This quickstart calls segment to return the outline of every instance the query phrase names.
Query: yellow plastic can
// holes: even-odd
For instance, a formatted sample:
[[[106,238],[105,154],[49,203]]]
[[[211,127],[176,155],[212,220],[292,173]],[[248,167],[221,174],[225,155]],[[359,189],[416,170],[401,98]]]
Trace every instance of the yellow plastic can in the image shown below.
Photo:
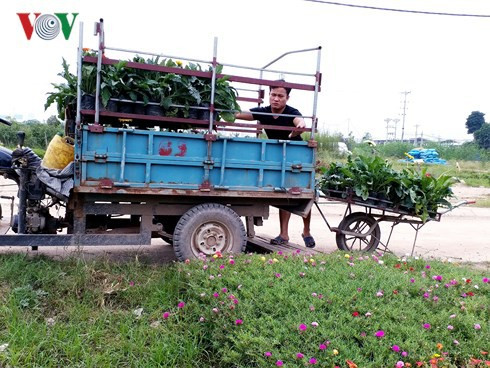
[[[74,142],[72,138],[68,137],[60,137],[59,135],[55,135],[48,145],[47,149],[42,162],[42,165],[47,168],[53,169],[57,169],[61,170],[67,165],[74,160]]]

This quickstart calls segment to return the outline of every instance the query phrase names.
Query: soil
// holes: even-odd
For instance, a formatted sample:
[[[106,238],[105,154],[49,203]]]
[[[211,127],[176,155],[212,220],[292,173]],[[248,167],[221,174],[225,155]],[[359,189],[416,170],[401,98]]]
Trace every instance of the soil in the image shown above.
[[[458,263],[476,263],[479,268],[490,270],[490,208],[482,208],[471,206],[462,206],[442,215],[440,222],[428,221],[418,232],[409,224],[398,224],[394,228],[387,250],[400,256],[412,254],[426,258],[432,257]],[[74,247],[39,247],[39,251],[32,251],[30,247],[15,247],[4,245],[0,247],[0,253],[14,253],[41,254],[55,258],[63,258],[74,256],[88,259],[101,257],[116,261],[138,260],[149,263],[162,263],[176,261],[172,247],[160,239],[153,239],[150,246],[96,246]],[[317,243],[316,249],[328,252],[336,251],[335,233],[330,232],[317,208],[313,208],[311,227],[311,232]],[[462,200],[490,199],[490,188],[476,188],[457,183],[453,188],[455,197],[451,202],[455,203]],[[342,219],[346,208],[345,204],[328,201],[322,201],[319,207],[331,226],[337,226]],[[256,233],[268,237],[275,237],[279,232],[278,210],[271,206],[269,219],[264,221],[264,226],[255,228]],[[303,245],[301,235],[303,227],[302,219],[298,216],[293,215],[289,225],[291,242]],[[4,217],[0,224],[0,234],[4,234],[8,229],[8,218],[10,214],[9,200],[0,199]],[[15,196],[17,189],[13,182],[0,178],[0,195]],[[386,243],[391,227],[391,223],[381,223],[382,242]],[[354,211],[363,211],[362,207]],[[415,235],[417,240],[414,246]]]

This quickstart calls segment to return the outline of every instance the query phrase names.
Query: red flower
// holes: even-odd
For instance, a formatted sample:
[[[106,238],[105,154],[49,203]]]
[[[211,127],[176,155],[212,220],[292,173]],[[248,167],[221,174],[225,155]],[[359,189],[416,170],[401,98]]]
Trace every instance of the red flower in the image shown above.
[[[468,296],[474,296],[474,293],[470,291],[470,292],[467,293]]]
[[[358,317],[360,315],[358,311],[354,311],[352,314],[353,317]]]
[[[395,264],[394,268],[398,268],[397,269],[401,268],[401,264]]]
[[[467,283],[471,283],[472,280],[471,279],[467,279],[466,282]]]
[[[393,294],[396,294],[394,295],[398,294],[398,290],[393,290]]]

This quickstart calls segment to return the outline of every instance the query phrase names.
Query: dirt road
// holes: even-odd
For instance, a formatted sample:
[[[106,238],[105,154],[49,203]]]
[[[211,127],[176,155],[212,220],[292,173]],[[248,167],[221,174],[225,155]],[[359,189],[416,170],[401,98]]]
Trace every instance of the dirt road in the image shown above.
[[[416,245],[414,249],[414,254],[424,257],[433,257],[447,259],[457,262],[477,262],[487,267],[490,263],[490,208],[460,207],[449,213],[443,215],[440,222],[430,221],[419,232]],[[151,246],[128,247],[124,246],[85,247],[80,249],[76,247],[39,247],[38,254],[45,254],[51,257],[60,258],[75,254],[84,258],[90,258],[104,256],[114,260],[128,260],[137,257],[141,260],[153,263],[160,263],[176,260],[172,247],[159,239],[154,239]],[[317,244],[317,249],[331,252],[336,250],[335,234],[329,231],[318,211],[313,208],[311,229]],[[408,223],[395,226],[389,247],[391,251],[400,256],[411,253],[415,234],[414,230]],[[490,188],[473,188],[457,184],[454,188],[456,199],[475,199],[479,197],[490,198]],[[345,205],[331,202],[321,204],[322,210],[331,226],[337,226],[341,220],[345,209]],[[270,237],[276,236],[279,230],[277,209],[271,208],[269,220],[264,221],[264,226],[256,228],[256,233]],[[292,216],[290,224],[290,241],[303,245],[301,236],[302,226],[301,218],[297,216]],[[0,253],[8,253],[21,252],[34,253],[29,247],[14,247],[4,246],[0,248]],[[16,187],[10,186],[6,187],[1,185],[11,183],[0,177],[0,193],[4,195],[15,195]],[[382,241],[385,242],[390,230],[390,223],[382,224]],[[0,200],[4,214],[10,214],[7,200]],[[5,233],[6,227],[2,226],[0,230],[0,234]]]

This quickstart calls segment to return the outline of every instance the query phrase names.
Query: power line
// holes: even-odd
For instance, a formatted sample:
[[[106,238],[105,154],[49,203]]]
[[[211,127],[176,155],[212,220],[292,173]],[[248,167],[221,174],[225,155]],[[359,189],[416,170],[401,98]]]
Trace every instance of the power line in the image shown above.
[[[490,18],[490,15],[478,14],[451,13],[422,11],[401,9],[388,8],[368,6],[360,5],[350,4],[335,2],[320,0],[303,0],[306,1],[320,3],[324,4],[341,6],[357,8],[376,10],[397,12],[408,13],[420,14],[431,15],[452,16],[467,17],[477,17]]]

